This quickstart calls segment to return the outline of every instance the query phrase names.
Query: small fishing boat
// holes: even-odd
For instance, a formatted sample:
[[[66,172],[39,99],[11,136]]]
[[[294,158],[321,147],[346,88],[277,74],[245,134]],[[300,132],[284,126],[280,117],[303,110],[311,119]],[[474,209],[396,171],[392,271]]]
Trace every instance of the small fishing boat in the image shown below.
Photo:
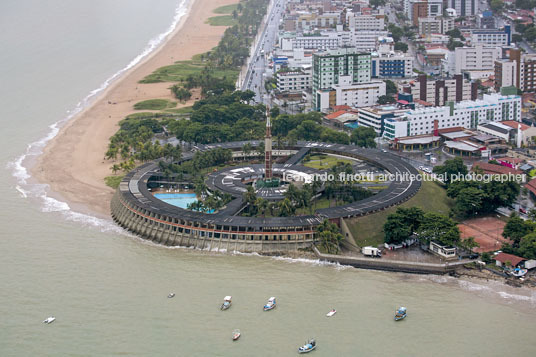
[[[175,295],[175,293],[169,293],[167,297],[169,298],[173,298]]]
[[[274,309],[276,306],[276,298],[274,297],[270,297],[267,303],[267,304],[264,305],[264,311],[266,311]]]
[[[316,347],[316,342],[314,339],[310,339],[306,344],[298,348],[298,353],[307,353],[313,351]]]
[[[518,267],[517,267],[509,273],[515,277],[523,277],[529,271],[526,269],[521,269]]]
[[[49,324],[55,321],[56,318],[54,316],[50,316],[52,317],[49,317],[43,321],[43,323],[48,324]]]
[[[336,314],[336,310],[334,309],[333,309],[325,315],[328,317],[331,317]]]
[[[395,321],[398,321],[404,319],[407,315],[407,310],[405,307],[401,307],[396,310],[395,317],[394,316]]]
[[[239,329],[235,329],[233,332],[232,337],[233,341],[235,341],[239,339],[241,335],[241,333]]]
[[[230,309],[232,297],[230,296],[226,296],[222,305],[221,306],[221,310],[227,310],[229,307]]]

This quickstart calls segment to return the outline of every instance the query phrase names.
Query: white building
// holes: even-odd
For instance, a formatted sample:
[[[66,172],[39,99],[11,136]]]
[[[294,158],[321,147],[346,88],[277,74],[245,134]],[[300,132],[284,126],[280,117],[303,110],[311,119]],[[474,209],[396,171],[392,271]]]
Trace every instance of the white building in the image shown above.
[[[480,29],[478,30],[474,30],[471,35],[471,42],[474,44],[494,45],[499,46],[506,46],[510,45],[510,32],[505,30],[485,29]]]
[[[352,13],[347,14],[348,26],[351,30],[385,30],[385,17],[383,9],[378,9],[377,12],[370,14]]]
[[[455,127],[462,127],[470,129],[476,129],[479,125],[487,123],[508,120],[519,122],[521,121],[521,97],[517,96],[502,96],[497,94],[484,95],[483,100],[469,101],[464,101],[457,103],[449,102],[449,106],[437,107],[425,107],[407,111],[402,117],[396,120],[406,123],[405,125],[389,121],[385,123],[385,128],[390,129],[383,134],[390,139],[393,139],[391,132],[397,133],[398,137],[432,134],[435,128],[439,129]]]
[[[319,99],[319,110],[324,111],[336,105],[347,105],[356,108],[371,106],[377,103],[379,97],[386,94],[386,84],[382,81],[373,81],[365,83],[352,83],[350,76],[345,76],[339,78],[339,83],[332,86],[331,90],[318,90],[317,95]]]
[[[371,127],[375,130],[377,134],[381,135],[384,131],[384,127],[386,120],[398,118],[406,113],[408,109],[400,109],[393,105],[381,105],[372,107],[360,108],[358,112],[358,125],[360,126]]]
[[[500,90],[501,87],[518,86],[517,81],[517,62],[504,59],[499,60],[495,61],[495,86],[496,90]]]
[[[454,18],[448,17],[428,17],[424,18],[418,18],[419,24],[419,34],[423,35],[440,34],[444,34],[449,31],[453,30],[455,26]]]
[[[413,62],[414,58],[410,55],[399,51],[392,50],[392,42],[380,40],[378,46],[378,51],[371,54],[372,58],[371,76],[374,78],[406,78],[414,75],[413,68]]]
[[[459,47],[455,49],[455,73],[458,74],[467,71],[494,71],[494,62],[501,57],[501,47],[486,46],[479,44],[474,47]]]
[[[355,30],[349,32],[350,39],[350,43],[357,51],[361,51],[370,52],[374,51],[378,48],[379,39],[387,37],[389,31],[363,30]]]
[[[301,92],[311,87],[311,72],[308,73],[300,71],[294,71],[290,72],[278,72],[275,77],[276,77],[276,82],[277,90],[281,92]]]

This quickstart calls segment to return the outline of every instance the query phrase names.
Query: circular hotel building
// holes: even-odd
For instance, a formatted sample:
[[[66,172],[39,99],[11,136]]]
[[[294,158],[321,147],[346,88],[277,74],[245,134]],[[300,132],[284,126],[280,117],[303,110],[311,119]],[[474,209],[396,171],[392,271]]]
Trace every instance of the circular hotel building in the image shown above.
[[[420,182],[409,178],[418,174],[417,170],[395,155],[375,149],[369,149],[348,145],[308,142],[300,142],[272,152],[270,143],[269,148],[265,146],[265,164],[233,166],[208,174],[205,178],[205,183],[209,190],[227,193],[233,198],[222,208],[213,213],[206,213],[187,209],[185,205],[161,198],[155,191],[162,190],[179,199],[195,200],[195,194],[174,194],[176,187],[187,187],[188,183],[169,182],[161,171],[158,162],[150,162],[142,165],[127,174],[121,182],[111,202],[112,217],[119,225],[143,238],[165,245],[232,251],[273,253],[308,248],[315,242],[315,228],[327,219],[338,224],[341,219],[366,215],[398,204],[412,197],[420,189]],[[281,200],[288,185],[294,181],[309,182],[325,172],[298,164],[309,154],[322,154],[349,160],[361,167],[374,168],[393,177],[377,193],[362,200],[334,207],[317,209],[311,214],[286,217],[251,217],[240,215],[245,203],[243,198],[249,184],[265,180],[267,169],[271,180],[281,180],[282,185],[256,185],[256,196],[273,201]],[[195,146],[200,152],[217,148],[232,149],[234,159],[239,160],[247,156],[242,150],[247,141]],[[185,153],[178,164],[193,159],[193,153]],[[272,165],[272,158],[287,158],[282,163]],[[258,146],[261,141],[249,141],[252,146]]]

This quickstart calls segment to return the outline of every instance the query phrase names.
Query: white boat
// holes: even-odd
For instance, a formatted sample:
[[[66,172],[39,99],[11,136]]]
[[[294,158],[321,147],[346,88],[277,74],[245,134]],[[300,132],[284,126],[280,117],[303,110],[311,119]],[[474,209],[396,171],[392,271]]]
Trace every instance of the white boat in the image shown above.
[[[276,298],[274,297],[270,297],[267,303],[267,304],[264,305],[264,311],[267,311],[275,308],[276,306]]]
[[[233,332],[232,337],[233,341],[235,341],[239,339],[241,335],[241,333],[239,329],[235,329]]]
[[[526,269],[515,268],[514,270],[510,272],[511,275],[517,277],[522,277],[527,274],[528,270]]]
[[[298,348],[298,353],[307,353],[313,351],[316,347],[316,341],[313,339],[312,339],[304,345]]]
[[[225,310],[231,307],[232,297],[230,296],[226,296],[222,305],[221,306],[221,310]]]
[[[50,316],[52,317],[49,317],[43,321],[43,323],[48,324],[49,324],[55,321],[56,318],[54,316]]]
[[[168,298],[173,298],[175,295],[175,293],[169,293],[168,296]]]
[[[328,317],[331,317],[336,314],[336,310],[334,309],[333,309],[325,315]]]

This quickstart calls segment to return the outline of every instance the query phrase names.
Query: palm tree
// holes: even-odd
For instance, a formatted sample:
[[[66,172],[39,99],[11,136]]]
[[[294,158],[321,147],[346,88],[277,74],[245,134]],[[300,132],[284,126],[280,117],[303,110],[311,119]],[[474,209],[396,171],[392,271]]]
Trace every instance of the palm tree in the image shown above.
[[[280,212],[280,216],[287,217],[292,215],[295,211],[295,209],[291,201],[287,198],[286,198],[281,201],[278,202],[278,207]]]
[[[119,164],[116,164],[112,165],[111,169],[114,175],[120,170],[121,170],[121,166]]]

